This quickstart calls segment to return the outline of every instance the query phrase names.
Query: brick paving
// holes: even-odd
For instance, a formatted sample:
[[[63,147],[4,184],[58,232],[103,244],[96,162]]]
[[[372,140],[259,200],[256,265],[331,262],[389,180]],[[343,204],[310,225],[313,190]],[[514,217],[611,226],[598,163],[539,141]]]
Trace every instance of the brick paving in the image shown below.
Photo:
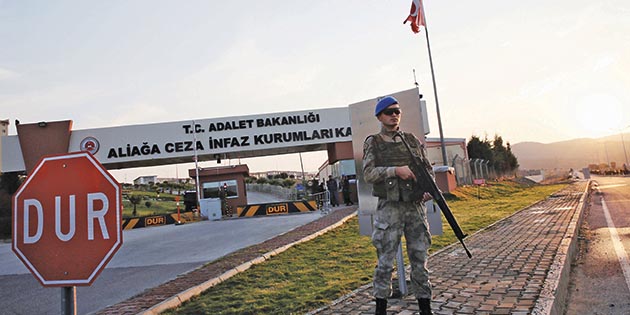
[[[435,314],[561,314],[569,268],[585,197],[587,196],[587,182],[576,182],[548,198],[510,216],[467,238],[466,242],[473,255],[472,260],[468,258],[458,242],[432,255],[429,260],[433,290],[432,308]],[[215,278],[240,265],[259,258],[264,254],[310,236],[346,218],[356,211],[356,207],[340,208],[317,220],[257,245],[233,253],[221,259],[140,294],[132,298],[102,310],[96,314],[118,314],[157,313],[155,306],[168,300],[182,292]],[[309,313],[320,315],[355,314],[374,314],[375,303],[371,295],[371,285],[366,285],[322,308]],[[418,306],[413,295],[400,298],[389,298],[388,315],[409,315],[418,313]]]
[[[546,199],[512,215],[467,238],[466,242],[473,255],[472,260],[468,258],[458,242],[432,255],[429,260],[433,290],[432,308],[435,314],[561,314],[564,302],[562,298],[566,291],[564,287],[568,273],[567,266],[572,258],[572,244],[576,238],[587,188],[587,182],[576,182]],[[375,304],[370,294],[372,287],[367,285],[325,307],[310,313],[319,315],[348,314],[374,314]],[[401,298],[389,298],[388,315],[418,314],[417,302],[412,295]]]

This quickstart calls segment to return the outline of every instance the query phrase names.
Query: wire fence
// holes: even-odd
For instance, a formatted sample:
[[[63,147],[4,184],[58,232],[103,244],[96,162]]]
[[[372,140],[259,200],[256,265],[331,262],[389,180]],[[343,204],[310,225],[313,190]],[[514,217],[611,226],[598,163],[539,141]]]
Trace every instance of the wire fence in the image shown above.
[[[455,170],[456,180],[458,185],[472,185],[474,179],[493,179],[497,178],[494,168],[489,165],[490,161],[482,159],[465,159],[456,154],[452,161],[452,166]]]

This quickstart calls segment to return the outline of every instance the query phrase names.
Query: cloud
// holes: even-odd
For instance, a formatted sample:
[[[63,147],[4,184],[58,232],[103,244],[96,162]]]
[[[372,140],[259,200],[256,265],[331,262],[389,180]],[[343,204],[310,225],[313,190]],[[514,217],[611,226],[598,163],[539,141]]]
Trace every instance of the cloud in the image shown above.
[[[605,69],[616,64],[618,60],[617,56],[605,55],[603,55],[596,59],[593,68],[594,71],[600,71]]]
[[[0,80],[6,80],[13,79],[19,77],[19,75],[18,73],[5,68],[0,67]]]
[[[131,103],[125,106],[126,110],[118,113],[118,114],[113,120],[107,123],[113,125],[119,125],[142,124],[164,121],[168,121],[172,111],[178,108],[177,106],[170,108],[166,107],[142,102],[143,103]]]
[[[93,104],[93,100],[101,98],[104,94],[102,90],[92,88],[85,86],[80,86],[68,84],[43,87],[35,92],[30,90],[22,92],[6,93],[0,94],[0,104],[11,109],[9,114],[25,123],[46,120],[48,121],[69,119],[78,120],[86,113],[92,112],[96,109]]]
[[[559,89],[565,87],[565,83],[569,81],[572,76],[568,73],[559,73],[552,76],[536,79],[521,86],[518,99],[522,100],[526,100],[541,97],[545,95],[552,94]]]

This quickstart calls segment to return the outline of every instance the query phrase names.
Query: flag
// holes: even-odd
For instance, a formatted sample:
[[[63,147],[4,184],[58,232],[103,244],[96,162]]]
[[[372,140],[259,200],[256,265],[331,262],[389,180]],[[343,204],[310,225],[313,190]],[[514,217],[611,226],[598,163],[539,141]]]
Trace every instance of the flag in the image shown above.
[[[420,25],[425,26],[426,28],[426,23],[424,17],[424,13],[423,9],[422,0],[413,0],[412,3],[410,13],[406,20],[402,23],[406,24],[406,22],[411,22],[411,28],[414,33],[420,33]]]

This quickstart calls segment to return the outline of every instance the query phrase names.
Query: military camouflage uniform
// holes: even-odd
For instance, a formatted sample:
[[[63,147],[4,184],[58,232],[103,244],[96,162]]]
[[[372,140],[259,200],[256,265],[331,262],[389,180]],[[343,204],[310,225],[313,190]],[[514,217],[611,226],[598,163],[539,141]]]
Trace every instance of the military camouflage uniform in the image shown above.
[[[410,293],[419,299],[431,299],[431,286],[427,267],[428,251],[431,245],[431,237],[428,224],[426,208],[422,202],[410,200],[405,190],[405,185],[412,185],[411,181],[404,181],[395,176],[395,166],[409,165],[411,161],[409,153],[399,137],[392,138],[396,133],[383,128],[380,133],[366,138],[364,145],[363,170],[365,181],[373,185],[374,195],[379,197],[377,209],[374,219],[373,226],[372,242],[376,249],[378,258],[378,264],[374,272],[373,285],[373,294],[375,298],[387,299],[391,294],[391,280],[393,269],[393,264],[401,238],[404,232],[407,246],[407,251],[411,266],[411,280]],[[416,137],[409,133],[401,133],[416,155],[422,156],[431,175],[433,171],[427,159],[424,147]],[[384,186],[387,191],[384,196]]]

